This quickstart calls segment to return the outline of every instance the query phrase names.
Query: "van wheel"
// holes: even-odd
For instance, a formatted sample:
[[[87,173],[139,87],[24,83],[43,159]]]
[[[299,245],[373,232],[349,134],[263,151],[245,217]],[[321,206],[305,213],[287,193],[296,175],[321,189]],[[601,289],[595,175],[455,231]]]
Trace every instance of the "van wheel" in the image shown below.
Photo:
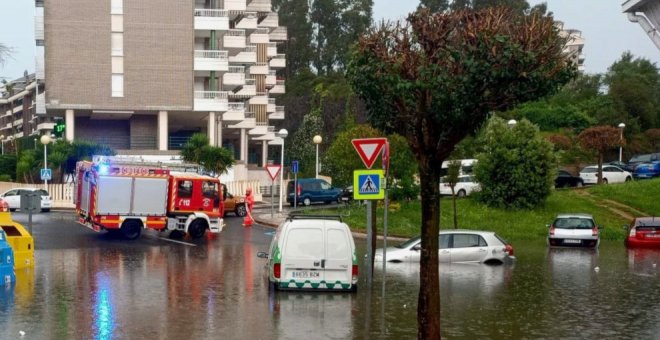
[[[306,196],[303,200],[303,204],[306,206],[312,205],[311,204],[311,200],[307,197]]]
[[[576,187],[580,188],[583,187],[583,183],[582,181],[578,181],[576,185]]]
[[[461,198],[466,196],[466,191],[461,189],[461,190],[458,191],[457,195],[460,199]]]
[[[190,236],[194,239],[198,239],[203,237],[205,233],[207,228],[207,224],[205,220],[198,218],[191,223],[188,228],[188,232]]]
[[[602,181],[603,184],[608,184],[608,180],[605,178],[603,178]]]
[[[123,237],[129,240],[133,240],[138,238],[141,234],[142,227],[142,222],[138,220],[134,219],[128,219],[123,222],[120,230]]]
[[[241,217],[247,216],[246,215],[247,213],[246,206],[243,204],[237,206],[235,212],[236,216]]]

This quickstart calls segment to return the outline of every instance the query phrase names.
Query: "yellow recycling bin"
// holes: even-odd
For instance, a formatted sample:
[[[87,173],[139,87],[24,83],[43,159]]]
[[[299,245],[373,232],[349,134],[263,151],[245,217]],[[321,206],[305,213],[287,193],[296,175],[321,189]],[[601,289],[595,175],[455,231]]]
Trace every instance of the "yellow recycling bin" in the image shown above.
[[[9,210],[6,206],[6,202],[0,200],[0,226],[4,231],[6,236],[6,240],[13,250],[14,254],[14,269],[16,270],[34,266],[34,242],[33,238],[27,230],[20,224],[12,220]]]

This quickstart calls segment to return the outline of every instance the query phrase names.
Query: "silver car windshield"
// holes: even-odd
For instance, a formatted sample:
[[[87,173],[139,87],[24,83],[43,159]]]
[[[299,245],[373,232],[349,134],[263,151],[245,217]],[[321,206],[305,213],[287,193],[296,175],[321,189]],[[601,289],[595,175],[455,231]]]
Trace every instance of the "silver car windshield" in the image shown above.
[[[568,229],[591,229],[595,226],[591,219],[585,218],[572,217],[570,218],[559,218],[555,220],[554,225],[555,228]]]
[[[420,242],[421,238],[421,236],[417,236],[417,237],[412,238],[394,247],[396,247],[402,249],[406,249],[411,247]]]

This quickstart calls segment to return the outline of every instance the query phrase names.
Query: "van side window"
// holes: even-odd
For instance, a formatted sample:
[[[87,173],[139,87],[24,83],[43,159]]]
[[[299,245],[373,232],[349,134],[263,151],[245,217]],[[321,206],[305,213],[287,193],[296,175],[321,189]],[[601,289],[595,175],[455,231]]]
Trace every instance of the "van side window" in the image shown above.
[[[320,186],[322,190],[329,190],[331,187],[327,182],[323,181],[324,182],[320,182]]]
[[[191,180],[179,180],[177,185],[177,195],[180,197],[188,198],[192,197],[192,192],[193,184]]]

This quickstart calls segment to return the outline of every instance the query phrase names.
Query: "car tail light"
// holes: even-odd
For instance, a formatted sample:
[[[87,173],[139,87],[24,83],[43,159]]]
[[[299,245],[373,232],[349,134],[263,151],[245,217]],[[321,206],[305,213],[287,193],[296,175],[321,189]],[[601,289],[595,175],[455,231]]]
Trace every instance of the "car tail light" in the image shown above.
[[[7,212],[9,211],[9,207],[7,202],[3,200],[0,200],[0,212]]]
[[[599,232],[598,227],[594,226],[592,229],[592,236],[598,236]]]
[[[513,256],[514,254],[514,250],[512,246],[508,244],[505,246],[505,250],[504,250],[509,256]]]
[[[550,236],[554,236],[555,232],[555,228],[554,225],[551,225],[549,229],[549,234]]]
[[[279,263],[275,263],[273,269],[273,274],[275,278],[279,279],[281,275],[281,264]]]
[[[358,278],[358,265],[352,265],[352,280],[353,282],[357,282]]]
[[[300,193],[301,195],[302,189],[301,185],[297,185],[296,196],[297,194],[299,197]]]
[[[636,228],[632,228],[631,227],[629,236],[631,237],[635,237],[636,235]]]

